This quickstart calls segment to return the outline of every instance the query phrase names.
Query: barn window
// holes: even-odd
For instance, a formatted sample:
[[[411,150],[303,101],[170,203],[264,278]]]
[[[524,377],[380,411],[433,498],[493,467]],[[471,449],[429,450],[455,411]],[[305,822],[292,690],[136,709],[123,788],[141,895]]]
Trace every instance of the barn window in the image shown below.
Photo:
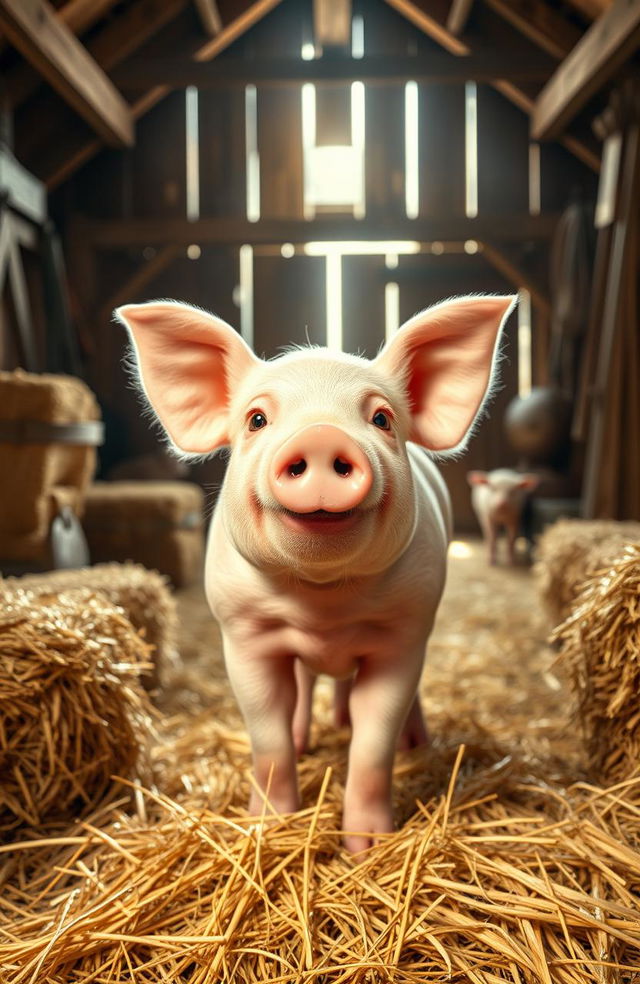
[[[417,218],[419,214],[419,120],[418,85],[414,80],[405,84],[405,209],[407,217],[411,219]]]
[[[477,87],[475,82],[466,82],[465,87],[465,212],[468,218],[475,218],[478,214],[478,169],[477,146]]]
[[[531,318],[531,300],[529,292],[521,288],[519,292],[518,315],[518,394],[522,399],[530,394],[532,386],[532,341]]]
[[[197,221],[200,216],[200,186],[199,163],[199,97],[198,89],[194,86],[188,86],[185,91],[185,125],[186,147],[186,212],[188,221]]]
[[[364,85],[358,81],[351,84],[351,144],[316,146],[316,86],[308,82],[302,88],[302,127],[304,182],[304,214],[307,219],[314,218],[317,208],[332,206],[332,210],[351,212],[357,219],[365,216],[364,186],[365,100]]]
[[[258,145],[257,96],[257,90],[255,85],[247,85],[245,89],[245,130],[246,152],[246,207],[247,219],[251,222],[257,222],[260,218],[260,163]]]

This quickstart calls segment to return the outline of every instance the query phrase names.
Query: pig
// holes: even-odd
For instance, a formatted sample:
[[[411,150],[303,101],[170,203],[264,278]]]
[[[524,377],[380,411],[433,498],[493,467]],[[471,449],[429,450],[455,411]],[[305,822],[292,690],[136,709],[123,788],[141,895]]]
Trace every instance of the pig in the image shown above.
[[[233,328],[214,315],[178,302],[162,301],[120,307],[115,314],[129,331],[141,389],[176,451],[183,456],[201,456],[230,446],[227,471],[212,518],[205,562],[205,589],[210,607],[221,628],[226,669],[250,737],[255,785],[249,804],[250,814],[259,815],[265,799],[278,814],[296,811],[300,806],[296,762],[308,744],[313,682],[320,673],[336,679],[336,722],[351,725],[342,820],[346,850],[364,851],[394,829],[391,803],[392,771],[396,746],[411,747],[426,743],[427,733],[417,693],[429,637],[444,584],[451,516],[446,488],[431,457],[463,447],[490,389],[500,333],[516,298],[495,295],[455,298],[426,310],[404,324],[373,360],[317,347],[292,348],[269,362],[257,357]]]
[[[509,468],[500,468],[488,472],[478,470],[468,471],[467,478],[471,488],[472,503],[487,545],[490,564],[494,565],[497,561],[497,539],[499,531],[504,527],[507,535],[507,545],[509,561],[513,566],[516,562],[515,544],[521,525],[523,511],[527,496],[539,485],[539,478],[534,474],[521,473]]]

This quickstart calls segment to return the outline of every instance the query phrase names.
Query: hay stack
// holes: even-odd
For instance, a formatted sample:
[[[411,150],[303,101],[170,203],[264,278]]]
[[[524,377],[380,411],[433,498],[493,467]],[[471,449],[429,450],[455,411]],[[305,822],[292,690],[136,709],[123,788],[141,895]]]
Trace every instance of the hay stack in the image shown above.
[[[93,482],[87,491],[83,524],[93,562],[126,561],[131,560],[167,575],[175,587],[184,587],[202,580],[204,549],[204,493],[196,483],[181,481]]]
[[[552,769],[513,757],[485,742],[460,755],[453,740],[430,754],[435,779],[425,779],[425,761],[415,754],[402,758],[396,773],[396,784],[422,794],[408,822],[359,859],[342,851],[338,826],[342,783],[327,765],[337,757],[334,736],[326,732],[316,755],[302,762],[301,777],[308,809],[266,825],[242,812],[247,783],[231,783],[231,794],[215,782],[209,806],[199,789],[176,800],[149,790],[136,818],[114,809],[85,825],[57,831],[47,843],[35,840],[13,846],[13,869],[0,895],[0,966],[5,967],[5,984],[92,982],[235,984],[371,984],[458,981],[473,984],[623,984],[640,970],[640,928],[636,898],[640,885],[640,854],[635,837],[640,785],[607,791],[581,786],[564,787]],[[213,768],[231,774],[247,757],[238,736],[212,726],[209,737],[218,752]]]
[[[536,545],[536,563],[534,569],[540,595],[552,621],[556,625],[570,614],[573,603],[580,592],[585,581],[593,572],[604,569],[621,554],[627,544],[635,542],[640,543],[640,523],[629,522],[568,520],[560,520],[542,534]]]
[[[149,651],[121,610],[91,591],[81,590],[55,595],[35,595],[17,588],[12,592],[5,589],[0,605],[0,838],[22,824],[35,826],[52,817],[63,817],[95,805],[110,787],[112,773],[135,775],[144,764],[142,755],[150,724],[150,706],[138,680]]]
[[[570,670],[577,695],[590,764],[599,778],[607,782],[623,781],[638,771],[640,764],[640,544],[627,546],[605,571],[597,571],[586,580],[569,617],[555,630],[553,638],[560,645],[561,659]]]
[[[158,573],[135,564],[104,564],[85,569],[56,571],[41,575],[28,575],[18,579],[0,580],[0,597],[4,588],[11,590],[18,588],[26,590],[35,595],[68,591],[83,588],[98,592],[112,604],[123,609],[134,628],[141,634],[151,650],[148,656],[154,663],[149,677],[144,676],[144,682],[153,687],[157,682],[162,666],[175,658],[177,639],[178,618],[176,604],[165,577]]]
[[[100,410],[92,391],[79,379],[64,375],[34,374],[17,370],[12,372],[0,372],[0,429],[11,428],[14,432],[12,439],[0,437],[0,558],[33,566],[50,567],[48,536],[52,519],[63,505],[69,505],[77,515],[81,515],[85,491],[95,470],[96,450],[92,443],[67,443],[55,437],[55,427],[100,420]],[[43,425],[53,429],[51,436],[37,436]]]

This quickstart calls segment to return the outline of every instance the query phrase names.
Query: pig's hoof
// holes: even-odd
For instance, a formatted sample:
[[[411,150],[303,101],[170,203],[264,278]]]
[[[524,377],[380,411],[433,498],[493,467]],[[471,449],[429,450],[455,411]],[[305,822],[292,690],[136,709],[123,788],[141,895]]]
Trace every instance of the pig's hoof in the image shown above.
[[[389,806],[385,805],[377,808],[358,811],[345,811],[343,822],[343,828],[346,832],[343,841],[346,850],[351,853],[356,854],[369,850],[378,842],[380,835],[394,832],[393,817]]]

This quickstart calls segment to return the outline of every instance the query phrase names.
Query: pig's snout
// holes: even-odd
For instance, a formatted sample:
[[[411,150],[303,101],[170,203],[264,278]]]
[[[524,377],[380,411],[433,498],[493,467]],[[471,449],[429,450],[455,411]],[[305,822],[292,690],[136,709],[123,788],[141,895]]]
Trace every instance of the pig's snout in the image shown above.
[[[348,435],[337,427],[327,424],[307,426],[284,443],[274,455],[270,472],[270,487],[278,503],[286,509],[298,513],[307,513],[323,510],[331,512],[344,512],[355,508],[363,502],[371,487],[373,480],[371,466],[364,452]]]

